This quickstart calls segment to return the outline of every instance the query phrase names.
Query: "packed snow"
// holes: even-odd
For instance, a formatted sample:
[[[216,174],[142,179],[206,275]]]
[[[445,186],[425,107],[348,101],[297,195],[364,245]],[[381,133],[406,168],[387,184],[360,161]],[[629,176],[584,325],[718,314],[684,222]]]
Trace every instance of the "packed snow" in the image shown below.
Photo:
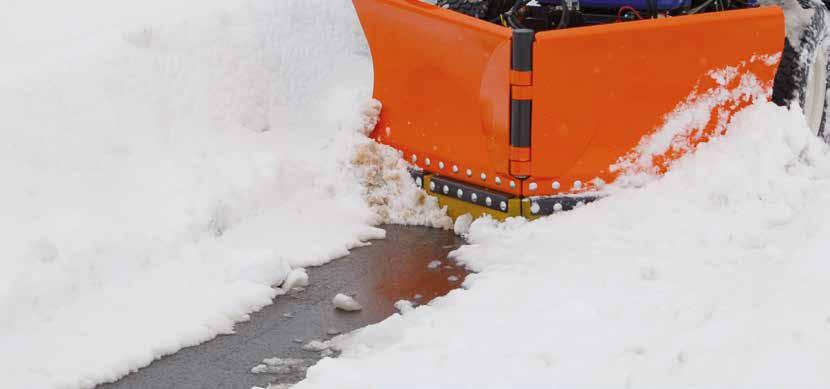
[[[100,0],[64,3],[37,1],[5,2],[0,17],[0,46],[5,50],[0,72],[3,192],[0,198],[0,233],[4,237],[0,255],[0,388],[88,387],[116,379],[178,349],[233,332],[233,326],[283,292],[279,287],[304,284],[300,267],[320,265],[385,234],[376,225],[385,221],[448,228],[452,225],[434,203],[406,179],[408,174],[397,153],[364,137],[376,121],[381,104],[371,100],[371,69],[369,53],[350,2],[240,0],[111,2]]]

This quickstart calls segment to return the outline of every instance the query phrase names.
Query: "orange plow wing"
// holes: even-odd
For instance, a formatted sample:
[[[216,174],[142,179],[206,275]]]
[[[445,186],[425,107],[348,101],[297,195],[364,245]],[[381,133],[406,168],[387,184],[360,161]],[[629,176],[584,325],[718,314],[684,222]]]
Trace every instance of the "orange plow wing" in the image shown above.
[[[452,176],[456,179],[480,185],[495,184],[496,176],[503,191],[509,192],[508,161],[509,157],[508,130],[510,99],[509,71],[511,30],[415,0],[353,0],[370,47],[374,65],[374,95],[383,105],[380,121],[373,134],[374,139],[403,151],[407,159],[428,171]],[[516,180],[512,192],[518,195],[520,186]]]
[[[717,98],[709,108],[713,118],[683,133],[694,145],[721,129],[732,113],[752,101],[749,95],[729,92],[750,79],[763,89],[771,87],[784,41],[784,19],[780,8],[769,7],[556,30],[528,35],[415,0],[353,0],[371,49],[375,75],[374,96],[384,104],[381,117],[372,137],[402,151],[406,159],[426,171],[455,181],[514,196],[556,195],[593,189],[593,183],[613,181],[616,175],[612,165],[637,159],[638,145],[661,127],[680,104],[694,102],[697,95]],[[649,160],[659,169],[683,153],[682,149],[672,149]]]
[[[531,179],[525,185],[538,187],[537,193],[546,194],[589,188],[595,177],[610,183],[616,176],[608,167],[633,151],[643,137],[652,133],[664,123],[667,115],[689,98],[734,90],[749,73],[762,87],[771,88],[784,40],[784,20],[781,10],[775,7],[750,9],[546,32],[537,34],[534,51]],[[720,114],[721,120],[747,103],[745,94],[740,93],[720,98],[715,107],[711,122],[697,131],[712,132]],[[721,79],[719,84],[717,78],[729,76],[731,80]],[[553,189],[557,181],[560,190]]]

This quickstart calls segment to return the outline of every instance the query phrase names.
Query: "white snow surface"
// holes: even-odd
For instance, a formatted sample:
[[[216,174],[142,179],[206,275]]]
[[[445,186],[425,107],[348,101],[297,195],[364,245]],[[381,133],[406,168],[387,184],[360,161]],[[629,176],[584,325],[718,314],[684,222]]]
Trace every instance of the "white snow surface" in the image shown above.
[[[471,214],[467,213],[460,216],[455,220],[453,228],[456,235],[462,236],[468,233],[471,225],[474,220]]]
[[[85,388],[116,379],[164,355],[233,331],[233,325],[273,300],[288,273],[303,282],[291,268],[323,264],[385,233],[373,226],[384,221],[450,227],[442,212],[406,179],[405,165],[394,152],[364,137],[376,120],[381,105],[371,101],[371,68],[368,50],[350,2],[238,0],[110,2],[101,0],[68,3],[0,0],[0,45],[4,53],[0,66],[1,174],[0,209],[0,388]]]
[[[500,224],[488,218],[476,219],[469,232],[469,244],[453,252],[454,258],[478,273],[467,276],[462,288],[406,313],[335,339],[342,353],[337,359],[325,359],[309,369],[307,378],[295,388],[330,388],[691,387],[824,387],[830,380],[830,302],[826,297],[830,292],[830,149],[810,134],[801,112],[760,101],[740,111],[729,125],[727,134],[712,140],[678,161],[662,179],[638,180],[640,187],[616,186],[611,196],[575,210],[529,222],[516,218]]]

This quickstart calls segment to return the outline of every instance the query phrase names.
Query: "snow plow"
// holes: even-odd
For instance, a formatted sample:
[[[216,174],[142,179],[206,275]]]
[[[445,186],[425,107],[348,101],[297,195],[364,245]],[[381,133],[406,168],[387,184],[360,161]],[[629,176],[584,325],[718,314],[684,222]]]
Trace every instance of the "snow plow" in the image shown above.
[[[498,219],[516,215],[531,218],[571,209],[601,197],[603,185],[617,179],[620,161],[637,157],[639,145],[662,126],[679,105],[701,96],[721,96],[709,109],[709,118],[683,134],[682,147],[671,147],[647,158],[651,169],[660,172],[694,146],[723,131],[732,114],[759,97],[739,90],[749,81],[766,91],[762,97],[802,105],[817,134],[823,135],[827,71],[826,50],[822,50],[826,9],[821,2],[762,6],[750,0],[438,0],[436,4],[417,0],[353,0],[370,48],[374,66],[374,97],[384,105],[372,138],[400,150],[413,167],[415,182],[448,207],[449,216],[489,214]],[[791,6],[814,22],[798,33],[785,34],[785,13]]]

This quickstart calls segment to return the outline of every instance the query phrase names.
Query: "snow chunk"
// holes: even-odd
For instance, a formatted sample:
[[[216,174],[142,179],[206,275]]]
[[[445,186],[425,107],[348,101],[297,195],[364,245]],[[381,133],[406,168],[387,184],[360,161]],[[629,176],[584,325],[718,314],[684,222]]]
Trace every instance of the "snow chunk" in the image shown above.
[[[427,264],[428,269],[437,269],[443,263],[439,260],[434,260],[430,262]]]
[[[250,372],[254,374],[288,374],[297,371],[304,370],[308,364],[308,360],[293,358],[284,358],[274,357],[265,359],[259,364],[251,369]]]
[[[290,271],[287,276],[281,287],[283,290],[288,291],[297,287],[305,287],[309,285],[309,279],[305,269],[303,268],[295,268]]]
[[[302,349],[308,351],[312,351],[319,352],[330,348],[328,342],[317,340],[312,340],[303,346]]]
[[[411,301],[405,300],[398,300],[394,305],[394,306],[401,314],[405,314],[414,310],[414,305]]]
[[[468,233],[471,225],[473,222],[473,218],[471,214],[467,213],[463,215],[459,216],[456,220],[454,224],[454,231],[456,235],[464,235]]]
[[[362,309],[362,306],[352,297],[342,293],[338,293],[332,300],[332,302],[336,308],[345,311],[358,311]]]

